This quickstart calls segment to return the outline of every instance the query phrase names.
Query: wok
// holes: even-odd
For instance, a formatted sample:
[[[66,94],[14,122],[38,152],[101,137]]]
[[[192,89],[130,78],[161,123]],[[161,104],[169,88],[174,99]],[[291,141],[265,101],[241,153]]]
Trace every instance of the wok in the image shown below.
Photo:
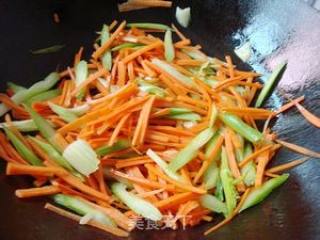
[[[174,9],[151,9],[119,14],[116,7],[116,1],[82,1],[78,0],[58,1],[32,0],[34,1],[4,0],[0,2],[1,29],[0,46],[1,91],[4,91],[6,81],[12,81],[27,86],[41,79],[49,72],[57,68],[62,69],[72,63],[72,57],[80,46],[85,46],[85,56],[89,57],[96,34],[103,23],[109,23],[114,19],[125,19],[129,22],[158,22],[169,24],[176,21],[174,17],[175,5],[192,7],[192,23],[184,32],[195,43],[202,44],[204,52],[212,56],[222,57],[229,53],[239,68],[256,70],[261,73],[266,73],[278,62],[287,61],[288,65],[284,76],[274,93],[266,104],[269,107],[275,107],[284,100],[283,94],[306,95],[305,106],[320,116],[319,99],[320,59],[320,14],[303,2],[296,0],[266,1],[252,0],[210,0],[174,1]],[[205,229],[222,219],[215,216],[214,223],[204,223],[193,228],[175,231],[168,230],[134,231],[129,238],[133,240],[148,239],[152,240],[161,239],[171,240],[176,239],[194,240],[199,239],[256,239],[320,239],[320,229],[318,225],[320,221],[320,166],[318,160],[314,159],[290,171],[291,176],[288,182],[276,191],[263,203],[242,213],[231,223],[205,238],[202,234]],[[9,240],[117,239],[117,238],[86,226],[81,226],[48,211],[43,208],[46,199],[19,200],[14,195],[14,189],[31,186],[31,179],[19,177],[7,177],[4,173],[4,163],[0,162],[0,239]],[[319,130],[309,124],[294,110],[290,110],[275,121],[274,128],[281,138],[320,151],[320,139]],[[234,53],[234,48],[248,42],[251,49],[251,59],[244,64]],[[57,53],[34,56],[29,50],[51,46],[56,44],[66,44],[65,48]],[[272,163],[284,163],[298,156],[285,150],[281,150]],[[55,24],[52,19],[53,12],[59,13],[61,24]]]

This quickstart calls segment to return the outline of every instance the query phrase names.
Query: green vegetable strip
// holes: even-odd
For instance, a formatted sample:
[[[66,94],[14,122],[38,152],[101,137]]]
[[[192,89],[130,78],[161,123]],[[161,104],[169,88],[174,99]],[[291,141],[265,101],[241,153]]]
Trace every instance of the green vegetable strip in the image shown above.
[[[183,181],[182,177],[178,174],[177,173],[172,171],[168,168],[168,164],[156,154],[153,150],[149,149],[148,150],[146,153],[164,172],[166,175],[173,179],[177,181]]]
[[[167,94],[165,90],[164,89],[152,84],[142,80],[138,80],[139,88],[141,91],[156,95],[160,97],[165,97]]]
[[[208,158],[209,158],[212,151],[215,147],[220,136],[220,130],[218,130],[218,132],[217,130],[211,139],[210,139],[206,145],[205,150],[205,157]],[[213,161],[216,161],[220,156],[221,151],[219,151],[216,156],[215,155]]]
[[[219,177],[219,169],[215,161],[212,161],[208,167],[208,168],[205,172],[203,176],[203,182],[205,186],[206,189],[208,190],[216,187]]]
[[[104,67],[105,68],[110,71],[112,67],[112,56],[111,51],[107,50],[102,56],[102,63]],[[106,25],[104,25],[101,34],[101,45],[102,45],[110,38],[109,27]]]
[[[28,100],[28,103],[39,102],[47,101],[56,97],[60,95],[61,94],[61,90],[59,89],[54,89],[52,90],[46,91],[37,95],[36,95]]]
[[[218,213],[222,213],[226,216],[228,215],[227,212],[228,212],[227,209],[226,204],[224,203],[214,196],[213,195],[205,194],[200,197],[200,202],[203,207],[208,209],[214,212]]]
[[[67,161],[54,147],[49,144],[42,141],[34,137],[30,137],[32,136],[28,137],[35,143],[54,161],[59,165],[74,173],[75,171],[72,167]]]
[[[232,213],[236,206],[237,202],[237,191],[235,187],[231,172],[228,166],[228,161],[226,153],[224,148],[222,148],[221,157],[220,176],[226,201],[228,211],[228,215]]]
[[[165,58],[168,62],[172,62],[175,57],[175,53],[174,46],[172,40],[172,31],[170,30],[166,30],[164,40],[165,56]]]
[[[169,115],[168,118],[172,119],[183,120],[187,121],[196,122],[201,120],[201,116],[199,114],[193,113],[183,113],[181,114]]]
[[[45,48],[35,50],[31,50],[31,53],[35,55],[42,54],[54,53],[59,51],[65,47],[65,45],[55,45]]]
[[[266,99],[275,83],[283,72],[285,70],[287,63],[282,63],[278,65],[277,66],[274,70],[271,75],[265,83],[256,101],[255,106],[256,108],[261,106]]]
[[[26,88],[22,86],[16,84],[12,82],[8,82],[7,85],[8,88],[10,89],[15,93],[20,92],[18,91],[26,90]]]
[[[117,46],[112,48],[111,51],[118,51],[122,49],[129,48],[131,48],[140,47],[144,45],[140,43],[124,43]]]
[[[250,186],[254,185],[256,177],[256,166],[254,162],[252,161],[251,161],[241,168],[241,174],[243,178],[243,182],[244,182],[246,186]],[[252,148],[250,144],[246,144],[244,150],[244,158],[252,154]]]
[[[191,110],[187,108],[170,108],[170,112],[169,115],[172,116],[182,114],[188,113],[192,113],[192,110]]]
[[[78,117],[78,116],[67,109],[65,108],[50,102],[48,104],[52,111],[61,117],[64,121],[69,122],[71,122],[77,119]]]
[[[89,214],[92,214],[92,218],[96,221],[106,225],[116,227],[116,225],[112,219],[106,215],[96,209],[80,199],[68,195],[62,194],[57,194],[53,196],[53,198],[54,202],[73,211],[82,216]]]
[[[261,187],[255,189],[250,192],[247,198],[244,202],[239,212],[240,212],[257,204],[264,200],[272,191],[284,183],[288,179],[289,175],[290,174],[283,174],[283,175],[273,178],[264,183]]]
[[[85,60],[81,60],[75,67],[75,80],[76,86],[78,86],[87,79],[88,75],[88,66],[86,61]],[[82,89],[80,89],[76,96],[77,98],[81,100],[85,95],[86,89],[84,88]]]
[[[12,121],[11,124],[13,126],[18,130],[22,132],[28,132],[37,131],[38,129],[33,120],[31,119],[27,119],[29,120]],[[0,123],[0,128],[9,127],[9,124],[5,123]]]
[[[199,149],[205,145],[211,138],[213,136],[214,132],[211,128],[207,128],[201,132],[195,137],[194,137],[188,145],[180,151],[174,159],[170,162],[168,166],[170,170],[175,171],[179,170],[181,168],[193,159],[198,153]]]
[[[224,201],[224,195],[223,188],[220,176],[219,175],[216,183],[215,191],[214,193],[217,198],[221,201]]]
[[[262,139],[263,135],[257,130],[251,127],[242,121],[239,117],[229,113],[223,112],[222,111],[219,115],[219,117],[227,126],[231,128],[243,137],[249,141],[253,143],[257,143],[258,142]]]
[[[153,64],[160,68],[175,78],[183,84],[188,86],[190,87],[194,87],[194,83],[192,79],[184,75],[177,70],[169,64],[163,61],[156,58],[155,58],[151,60]]]
[[[48,121],[41,116],[29,106],[27,104],[23,106],[25,107],[25,108],[28,112],[36,125],[40,132],[49,142],[53,144],[54,142],[55,131]],[[55,143],[54,145],[56,145]]]
[[[131,145],[131,143],[127,140],[118,140],[114,145],[110,146],[104,146],[100,147],[95,150],[96,152],[100,157],[108,154],[114,152],[126,149],[130,147]]]
[[[131,28],[135,27],[136,28],[152,29],[161,30],[165,30],[172,29],[168,26],[163,24],[153,23],[128,23],[127,26]]]
[[[31,164],[37,166],[41,166],[43,165],[41,160],[22,142],[10,129],[5,127],[4,130],[8,138],[14,146],[21,156]]]
[[[117,197],[134,212],[141,215],[145,218],[150,219],[154,221],[158,221],[162,219],[162,215],[161,213],[154,205],[147,201],[134,195],[126,190],[126,186],[122,183],[114,183],[111,185],[111,189],[114,195]]]
[[[28,100],[32,97],[38,94],[48,90],[54,86],[59,80],[59,74],[55,72],[51,73],[42,81],[37,82],[28,89],[20,91],[12,96],[11,100],[17,104],[19,104]],[[0,104],[0,116],[3,116],[9,109],[4,104]]]

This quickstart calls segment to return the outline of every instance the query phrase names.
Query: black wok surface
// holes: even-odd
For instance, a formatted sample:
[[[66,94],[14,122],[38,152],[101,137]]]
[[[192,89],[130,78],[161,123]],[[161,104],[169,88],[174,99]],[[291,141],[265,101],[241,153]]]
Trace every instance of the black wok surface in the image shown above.
[[[195,0],[193,1],[175,1],[175,5],[192,7],[192,25],[183,32],[195,42],[202,45],[204,51],[210,55],[222,58],[226,54],[232,55],[239,68],[248,69],[252,68],[262,73],[267,73],[278,61],[288,61],[287,71],[275,93],[266,104],[271,107],[277,107],[284,99],[280,96],[286,93],[306,96],[305,105],[320,116],[319,99],[320,59],[320,16],[317,12],[298,0],[265,1],[243,0]],[[92,43],[103,23],[110,23],[113,19],[133,21],[159,22],[169,24],[174,21],[174,9],[151,9],[131,12],[119,15],[114,1],[82,1],[78,0],[56,1],[32,0],[34,1],[4,0],[0,2],[0,68],[1,72],[0,89],[4,92],[6,81],[12,81],[27,86],[43,78],[48,73],[56,69],[62,69],[72,63],[73,56],[80,46],[85,46],[85,55],[88,57],[92,50]],[[129,238],[133,240],[147,239],[151,240],[164,239],[168,240],[229,239],[263,240],[272,239],[320,239],[320,229],[318,225],[320,221],[320,165],[318,160],[313,159],[304,165],[292,170],[290,180],[260,205],[244,212],[230,224],[207,237],[203,237],[202,232],[214,223],[202,224],[191,229],[176,231],[134,231]],[[4,172],[5,164],[0,162],[0,240],[64,240],[118,239],[110,235],[76,223],[47,211],[43,207],[46,199],[19,200],[14,195],[14,189],[32,186],[30,179],[22,177],[5,177]],[[278,118],[274,125],[274,130],[278,131],[280,137],[316,150],[320,151],[320,131],[306,122],[294,109]],[[234,48],[247,42],[250,43],[252,55],[246,64],[234,55]],[[56,44],[66,44],[65,48],[57,53],[35,56],[30,54],[29,50],[51,46]],[[282,149],[272,163],[284,163],[298,156]],[[61,23],[56,25],[51,18],[55,11],[60,15]],[[216,216],[215,223],[222,219]]]

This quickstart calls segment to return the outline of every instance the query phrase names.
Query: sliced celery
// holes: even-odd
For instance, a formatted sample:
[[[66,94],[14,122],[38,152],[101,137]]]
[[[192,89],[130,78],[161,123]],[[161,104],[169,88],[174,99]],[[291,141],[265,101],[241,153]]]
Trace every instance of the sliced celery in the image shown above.
[[[187,121],[196,122],[201,120],[201,116],[199,114],[195,113],[180,113],[182,114],[169,115],[168,118],[172,119],[183,120]]]
[[[51,143],[55,142],[54,141],[55,131],[48,121],[41,116],[29,106],[28,107],[28,104],[24,105],[24,106],[26,110],[27,110],[34,122],[37,127],[43,136]]]
[[[214,132],[211,128],[207,128],[201,132],[188,143],[188,145],[181,150],[174,159],[170,162],[168,166],[171,171],[177,171],[193,159],[198,153],[199,149],[205,145],[211,138],[213,136]]]
[[[112,55],[110,50],[107,50],[102,56],[102,63],[104,67],[105,68],[110,71],[112,67]],[[103,27],[101,33],[101,45],[102,45],[110,38],[109,27],[107,25],[103,25]]]
[[[84,201],[78,198],[63,194],[57,194],[53,196],[53,198],[54,202],[73,211],[82,216],[89,214],[91,215],[92,219],[102,224],[109,226],[116,227],[116,225],[114,221],[108,216],[102,212],[93,207]]]
[[[160,97],[165,97],[167,95],[166,91],[162,88],[155,85],[142,80],[138,80],[139,88],[141,91],[156,95]]]
[[[170,30],[166,30],[164,40],[165,56],[165,58],[168,62],[172,62],[175,57],[175,53],[174,46],[172,40],[172,31]]]
[[[256,143],[260,141],[263,137],[262,133],[243,122],[238,116],[228,113],[224,112],[220,112],[219,117],[227,126],[231,128],[238,133],[243,137],[249,141],[253,143]]]
[[[74,172],[74,170],[64,157],[51,145],[40,140],[34,137],[29,136],[29,138],[41,148],[49,157],[59,165],[65,168],[71,172]]]
[[[256,108],[261,106],[268,96],[271,90],[275,83],[286,68],[287,63],[282,63],[278,65],[277,65],[271,75],[265,83],[256,101],[255,106]]]
[[[256,166],[254,162],[252,161],[249,162],[241,168],[241,174],[243,178],[243,182],[244,182],[246,186],[250,186],[254,185],[256,177]],[[249,156],[252,152],[252,148],[250,144],[246,144],[245,148],[244,149],[244,157],[245,157]]]
[[[117,197],[134,212],[141,215],[145,218],[155,221],[158,221],[162,219],[162,215],[160,211],[154,205],[147,201],[131,193],[126,190],[126,186],[122,183],[114,183],[111,185],[111,189],[115,196]]]
[[[269,196],[272,191],[288,180],[289,174],[282,174],[282,175],[271,179],[265,182],[262,186],[251,191],[246,199],[243,204],[239,212],[241,212],[246,209],[251,207],[259,203]]]
[[[232,213],[236,206],[237,202],[237,192],[231,172],[228,166],[228,161],[225,149],[223,148],[222,147],[221,157],[220,176],[226,201],[227,208],[228,212],[228,215]]]
[[[176,10],[176,15],[175,15],[177,20],[179,24],[185,28],[187,28],[190,22],[191,16],[191,11],[190,7],[185,8],[183,9],[179,7],[177,7]]]
[[[78,117],[78,116],[67,109],[58,105],[55,104],[51,102],[48,103],[48,104],[52,111],[61,117],[64,121],[69,122],[75,121]]]
[[[156,65],[158,67],[172,76],[183,84],[188,85],[186,86],[192,87],[195,85],[192,79],[184,75],[174,68],[174,67],[167,63],[163,61],[156,58],[154,58],[153,60],[152,58],[152,63]]]
[[[42,166],[43,165],[41,160],[19,139],[9,128],[4,127],[4,132],[5,130],[6,135],[11,142],[22,157],[30,163],[30,164],[38,166]]]
[[[45,48],[35,50],[31,50],[30,52],[35,55],[45,54],[54,53],[59,51],[65,47],[65,45],[55,45]]]
[[[122,140],[118,140],[114,145],[110,146],[104,146],[100,147],[95,150],[96,152],[99,156],[103,156],[108,154],[114,152],[126,149],[130,147],[131,146],[130,141],[123,139]]]
[[[12,121],[11,124],[13,126],[18,130],[22,132],[28,132],[37,131],[38,129],[33,120],[31,119],[27,119],[29,120]],[[2,123],[0,123],[0,128],[9,127],[10,125],[4,122]]]
[[[57,72],[53,72],[48,75],[43,81],[40,81],[34,84],[29,88],[24,90],[22,90],[15,94],[11,97],[11,100],[17,104],[19,104],[28,100],[32,97],[38,94],[46,91],[53,87],[59,80],[60,78],[58,73]],[[4,105],[5,104],[0,104],[0,116],[2,116],[10,109]]]
[[[165,30],[170,29],[170,27],[166,25],[162,24],[154,23],[128,23],[127,26],[131,28],[135,27],[136,28],[152,29],[161,30]]]
[[[52,89],[54,90],[50,90],[46,91],[34,96],[28,100],[28,103],[39,102],[41,102],[49,100],[54,98],[60,95],[61,94],[61,90],[59,89]]]
[[[205,172],[203,176],[203,182],[205,186],[206,189],[208,190],[216,187],[218,179],[219,179],[219,168],[217,167],[217,163],[214,161],[212,161]]]
[[[156,154],[153,150],[149,149],[148,149],[146,153],[147,155],[148,156],[164,171],[166,175],[167,175],[171,178],[177,181],[183,181],[182,176],[173,171],[168,168],[168,164]]]
[[[134,48],[143,46],[143,44],[137,43],[132,43],[128,42],[130,43],[125,43],[118,45],[117,46],[112,48],[111,51],[118,51],[125,48]]]
[[[213,195],[205,194],[200,197],[200,202],[202,206],[203,207],[208,209],[214,212],[218,213],[222,213],[226,216],[228,215],[227,212],[228,212],[227,209],[226,204],[214,196]]]
[[[22,90],[26,90],[26,88],[22,86],[16,84],[12,82],[8,82],[7,85],[7,87],[13,91],[15,93],[16,93]]]
[[[81,139],[78,139],[67,146],[64,151],[63,154],[64,159],[66,159],[72,167],[82,174],[86,176],[88,176],[92,173],[96,171],[99,167],[100,162],[98,158],[96,153],[87,142]]]

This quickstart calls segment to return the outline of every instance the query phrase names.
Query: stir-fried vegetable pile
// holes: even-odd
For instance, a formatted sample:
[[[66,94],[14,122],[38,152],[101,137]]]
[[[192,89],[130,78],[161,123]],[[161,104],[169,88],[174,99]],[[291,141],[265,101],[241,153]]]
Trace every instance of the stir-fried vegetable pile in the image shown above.
[[[204,221],[212,221],[214,214],[224,215],[225,220],[208,230],[207,234],[228,222],[237,214],[265,199],[272,191],[287,180],[289,174],[280,174],[285,170],[302,163],[307,159],[300,159],[272,168],[268,165],[281,145],[310,156],[319,157],[318,153],[277,139],[268,126],[271,119],[292,106],[298,106],[307,119],[316,121],[315,117],[299,104],[304,97],[291,101],[277,111],[259,108],[266,98],[274,82],[286,65],[280,65],[264,87],[256,79],[259,75],[255,73],[237,70],[228,55],[224,61],[209,57],[174,27],[159,24],[122,22],[118,25],[116,21],[103,27],[91,57],[88,61],[82,58],[83,47],[76,55],[73,66],[62,72],[49,74],[44,80],[36,83],[27,89],[12,83],[8,84],[7,95],[0,94],[0,113],[6,121],[0,125],[3,130],[0,134],[0,157],[8,162],[6,171],[7,175],[29,175],[34,177],[34,188],[17,190],[16,195],[20,198],[51,195],[54,205],[47,203],[45,207],[64,216],[120,236],[127,236],[141,218],[171,228],[192,226]],[[267,120],[262,131],[255,122]],[[255,105],[253,100],[258,90],[262,90]]]

